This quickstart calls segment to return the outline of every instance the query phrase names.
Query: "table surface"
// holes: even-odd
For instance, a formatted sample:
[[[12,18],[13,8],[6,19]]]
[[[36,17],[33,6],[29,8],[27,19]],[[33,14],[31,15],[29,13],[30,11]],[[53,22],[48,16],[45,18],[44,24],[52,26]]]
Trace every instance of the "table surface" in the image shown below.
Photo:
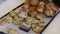
[[[0,17],[1,17],[12,10],[13,9],[17,7],[19,5],[25,1],[22,0],[8,0],[2,4],[0,4]],[[59,34],[60,32],[60,12],[56,17],[51,23],[45,30],[42,34]],[[22,34],[23,34],[23,32],[21,32]],[[25,34],[26,33],[24,33],[24,34]]]
[[[0,5],[0,18],[7,13],[11,11],[11,10],[15,8],[24,2],[24,0],[7,0],[1,4]]]
[[[60,12],[53,20],[50,24],[45,30],[42,34],[60,34]]]

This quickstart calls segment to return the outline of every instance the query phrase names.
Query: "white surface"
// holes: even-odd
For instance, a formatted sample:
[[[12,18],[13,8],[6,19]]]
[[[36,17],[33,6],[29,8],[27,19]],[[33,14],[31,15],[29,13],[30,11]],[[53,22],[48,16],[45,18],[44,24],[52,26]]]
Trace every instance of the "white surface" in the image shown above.
[[[60,12],[56,17],[47,28],[42,34],[60,34]]]
[[[5,0],[7,1],[1,4],[0,5],[0,18],[4,15],[9,12],[13,9],[17,7],[19,5],[25,1],[23,0]]]

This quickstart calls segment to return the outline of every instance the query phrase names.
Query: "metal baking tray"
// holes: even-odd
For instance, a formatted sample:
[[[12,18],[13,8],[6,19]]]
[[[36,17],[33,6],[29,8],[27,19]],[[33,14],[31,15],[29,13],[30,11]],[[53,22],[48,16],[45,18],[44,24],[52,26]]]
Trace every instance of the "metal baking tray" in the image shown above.
[[[60,11],[58,11],[55,15],[55,16],[51,18],[51,19],[48,23],[43,29],[40,33],[41,34],[42,34],[42,33],[48,26],[53,20]],[[19,8],[23,5],[25,4],[23,2],[22,4],[13,9],[12,11],[14,11]],[[0,19],[1,19],[10,13],[9,11],[8,13],[1,17]],[[44,2],[49,2],[47,1],[46,1]]]

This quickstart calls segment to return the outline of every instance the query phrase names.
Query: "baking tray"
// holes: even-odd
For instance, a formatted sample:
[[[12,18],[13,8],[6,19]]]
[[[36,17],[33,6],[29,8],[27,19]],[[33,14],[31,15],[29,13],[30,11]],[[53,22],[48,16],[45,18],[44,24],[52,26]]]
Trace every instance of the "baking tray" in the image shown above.
[[[57,11],[57,12],[53,18],[52,16],[52,18],[48,23],[42,30],[40,33],[41,34],[42,34],[42,33],[48,26],[53,20],[60,11]],[[25,4],[23,2],[22,4],[13,9],[12,11],[14,11],[23,5]],[[1,19],[10,13],[9,11],[8,13],[1,17],[0,19]],[[47,2],[47,1],[46,0],[46,2]]]

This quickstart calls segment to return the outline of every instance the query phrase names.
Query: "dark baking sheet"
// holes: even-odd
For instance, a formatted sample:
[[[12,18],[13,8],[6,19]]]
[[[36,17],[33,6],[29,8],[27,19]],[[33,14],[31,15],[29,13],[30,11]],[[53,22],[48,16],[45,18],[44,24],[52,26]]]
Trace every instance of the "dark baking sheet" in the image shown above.
[[[40,33],[41,34],[42,34],[42,33],[48,26],[53,20],[60,11],[59,10],[53,18],[52,16],[52,18],[49,22],[43,29]],[[23,5],[25,4],[23,2],[22,4],[12,10],[13,11],[17,9]],[[10,13],[9,11],[8,13],[1,17],[0,19],[1,19]]]

